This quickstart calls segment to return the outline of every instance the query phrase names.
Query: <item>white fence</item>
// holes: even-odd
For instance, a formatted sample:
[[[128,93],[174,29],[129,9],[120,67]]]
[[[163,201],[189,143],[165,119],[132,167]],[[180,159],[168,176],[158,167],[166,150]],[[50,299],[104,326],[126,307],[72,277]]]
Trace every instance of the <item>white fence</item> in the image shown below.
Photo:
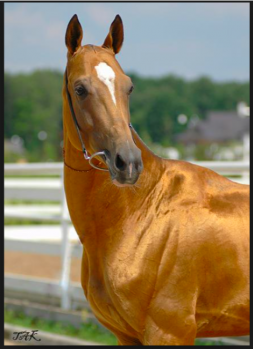
[[[51,255],[61,255],[62,267],[60,282],[55,281],[32,278],[9,274],[5,276],[5,293],[8,297],[13,291],[20,295],[24,293],[29,297],[60,298],[62,308],[66,309],[73,308],[75,303],[81,302],[85,303],[83,292],[80,286],[70,282],[70,270],[71,256],[81,256],[82,251],[82,247],[71,224],[66,203],[63,187],[63,163],[36,163],[32,164],[5,164],[5,200],[53,201],[58,202],[58,205],[40,205],[36,203],[19,205],[5,204],[5,217],[12,218],[59,222],[58,226],[43,225],[31,226],[5,226],[5,249],[8,250]],[[232,180],[249,185],[249,162],[195,162],[195,164],[209,168],[223,175],[230,176],[240,176]],[[35,177],[42,176],[58,175],[58,178],[20,178],[27,175]]]
[[[62,265],[60,282],[44,281],[25,277],[25,278],[8,275],[5,278],[5,292],[7,293],[13,289],[20,291],[38,293],[46,296],[61,297],[61,307],[67,309],[71,307],[71,299],[70,294],[77,294],[70,287],[69,277],[70,273],[71,254],[77,256],[81,256],[81,245],[72,244],[77,242],[77,236],[70,224],[70,220],[66,203],[63,187],[63,163],[35,163],[33,164],[5,164],[5,176],[20,176],[15,178],[5,177],[5,199],[9,200],[50,201],[57,202],[59,205],[38,205],[40,204],[5,205],[5,217],[20,219],[28,219],[34,221],[49,221],[58,222],[60,225],[51,225],[23,226],[5,226],[5,249],[8,250],[53,255],[60,255]],[[44,176],[57,175],[60,177],[54,178],[19,178],[26,175],[31,176]]]

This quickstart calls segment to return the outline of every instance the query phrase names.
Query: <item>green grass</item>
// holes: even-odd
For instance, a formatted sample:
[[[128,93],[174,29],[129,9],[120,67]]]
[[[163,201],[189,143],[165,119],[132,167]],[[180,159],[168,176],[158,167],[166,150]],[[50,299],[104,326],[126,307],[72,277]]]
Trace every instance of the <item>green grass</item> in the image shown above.
[[[60,223],[56,221],[45,220],[41,221],[35,220],[23,219],[9,218],[5,218],[4,221],[4,225],[18,225],[20,226],[25,225],[23,226],[30,225],[46,225],[44,224],[51,225],[59,225]]]
[[[4,201],[5,205],[30,205],[28,204],[35,205],[46,205],[44,206],[51,205],[58,205],[60,204],[60,200],[56,201],[49,201],[31,200],[17,200],[19,199],[13,200],[7,199]]]
[[[45,220],[47,221],[43,220],[42,221],[29,219],[7,218],[5,217],[4,221],[4,225],[37,225],[46,224],[55,225],[59,225],[59,222],[55,221]],[[43,208],[43,204],[44,206],[51,205],[59,205],[59,202],[53,201],[46,201],[32,200],[34,201],[28,200],[5,200],[4,203],[6,205],[12,205],[17,206],[17,211],[18,209],[18,205],[41,205]]]
[[[65,324],[58,322],[35,318],[28,316],[21,312],[18,312],[5,309],[5,322],[11,324],[21,326],[29,330],[34,329],[47,332],[74,337],[74,338],[82,340],[86,340],[109,345],[117,345],[117,339],[113,334],[108,331],[102,329],[97,325],[93,323],[83,323],[80,328],[76,328],[70,325]],[[195,345],[212,345],[210,346],[224,345],[223,343],[219,342],[208,341],[196,339],[195,341]]]
[[[50,175],[44,174],[46,175],[5,175],[4,178],[10,179],[14,178],[12,179],[21,179],[25,178],[26,180],[26,178],[39,179],[56,178],[61,178],[61,175]]]
[[[224,343],[220,342],[222,341],[216,342],[209,340],[202,340],[196,339],[195,341],[195,345],[205,346],[209,345],[210,346],[220,346],[222,345],[223,347]]]
[[[117,345],[117,340],[114,335],[101,329],[98,325],[91,323],[84,323],[78,328],[58,322],[41,319],[37,318],[33,318],[29,316],[27,316],[21,312],[16,312],[8,310],[5,310],[5,322],[11,324],[21,326],[28,329],[34,329],[47,332],[74,337],[75,339],[86,340],[105,344],[112,345]]]

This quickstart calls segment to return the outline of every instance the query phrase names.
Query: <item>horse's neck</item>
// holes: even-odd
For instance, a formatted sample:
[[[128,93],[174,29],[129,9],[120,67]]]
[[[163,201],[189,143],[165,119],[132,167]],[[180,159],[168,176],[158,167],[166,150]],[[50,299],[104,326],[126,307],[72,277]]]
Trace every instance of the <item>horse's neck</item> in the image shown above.
[[[133,137],[137,147],[141,150],[144,167],[143,173],[140,176],[136,188],[119,188],[112,184],[109,174],[110,173],[93,169],[84,158],[82,152],[75,149],[68,138],[66,132],[64,134],[65,162],[68,167],[65,166],[65,189],[71,218],[81,240],[83,241],[83,235],[88,234],[96,234],[95,230],[99,227],[100,232],[107,231],[116,224],[117,216],[125,217],[119,219],[121,226],[124,219],[128,219],[138,207],[147,195],[146,191],[154,185],[149,183],[159,176],[159,172],[162,168],[158,163],[161,159],[155,156],[146,146],[139,137],[135,131],[133,131]],[[73,170],[75,169],[83,171],[88,170],[88,172],[78,172]],[[157,176],[152,176],[149,174],[155,172]]]
[[[89,170],[93,169],[92,168],[89,164],[89,162],[84,158],[84,154],[80,151],[75,148],[71,143],[66,131],[65,129],[64,132],[64,153],[63,151],[65,165],[66,165],[76,170],[84,171]]]

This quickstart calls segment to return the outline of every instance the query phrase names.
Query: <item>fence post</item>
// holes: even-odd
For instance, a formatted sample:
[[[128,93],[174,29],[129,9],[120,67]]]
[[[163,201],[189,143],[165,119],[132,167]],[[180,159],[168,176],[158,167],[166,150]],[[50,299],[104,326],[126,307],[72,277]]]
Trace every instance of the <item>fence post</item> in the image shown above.
[[[61,287],[61,307],[64,309],[71,309],[71,302],[69,292],[70,275],[71,257],[71,243],[69,239],[69,232],[68,211],[64,188],[64,179],[63,172],[61,177],[62,181],[62,210],[61,225],[62,241],[61,262],[62,266],[60,283]]]

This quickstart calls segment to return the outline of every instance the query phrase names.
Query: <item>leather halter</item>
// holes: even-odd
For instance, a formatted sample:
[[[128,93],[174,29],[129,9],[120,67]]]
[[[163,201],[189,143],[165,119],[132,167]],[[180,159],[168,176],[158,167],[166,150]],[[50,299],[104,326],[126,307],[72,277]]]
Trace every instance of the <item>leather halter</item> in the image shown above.
[[[100,170],[105,171],[109,171],[108,169],[102,168],[95,165],[91,162],[92,159],[97,156],[100,155],[104,156],[106,159],[106,155],[104,151],[100,151],[95,153],[90,156],[89,156],[84,144],[81,134],[80,130],[74,110],[70,94],[68,88],[68,83],[67,70],[66,68],[65,75],[65,82],[66,92],[68,100],[68,102],[71,113],[72,118],[74,122],[75,127],[77,131],[78,136],[81,144],[82,150],[85,160],[88,160],[90,165],[94,168]],[[131,122],[129,125],[130,128],[133,128]]]

